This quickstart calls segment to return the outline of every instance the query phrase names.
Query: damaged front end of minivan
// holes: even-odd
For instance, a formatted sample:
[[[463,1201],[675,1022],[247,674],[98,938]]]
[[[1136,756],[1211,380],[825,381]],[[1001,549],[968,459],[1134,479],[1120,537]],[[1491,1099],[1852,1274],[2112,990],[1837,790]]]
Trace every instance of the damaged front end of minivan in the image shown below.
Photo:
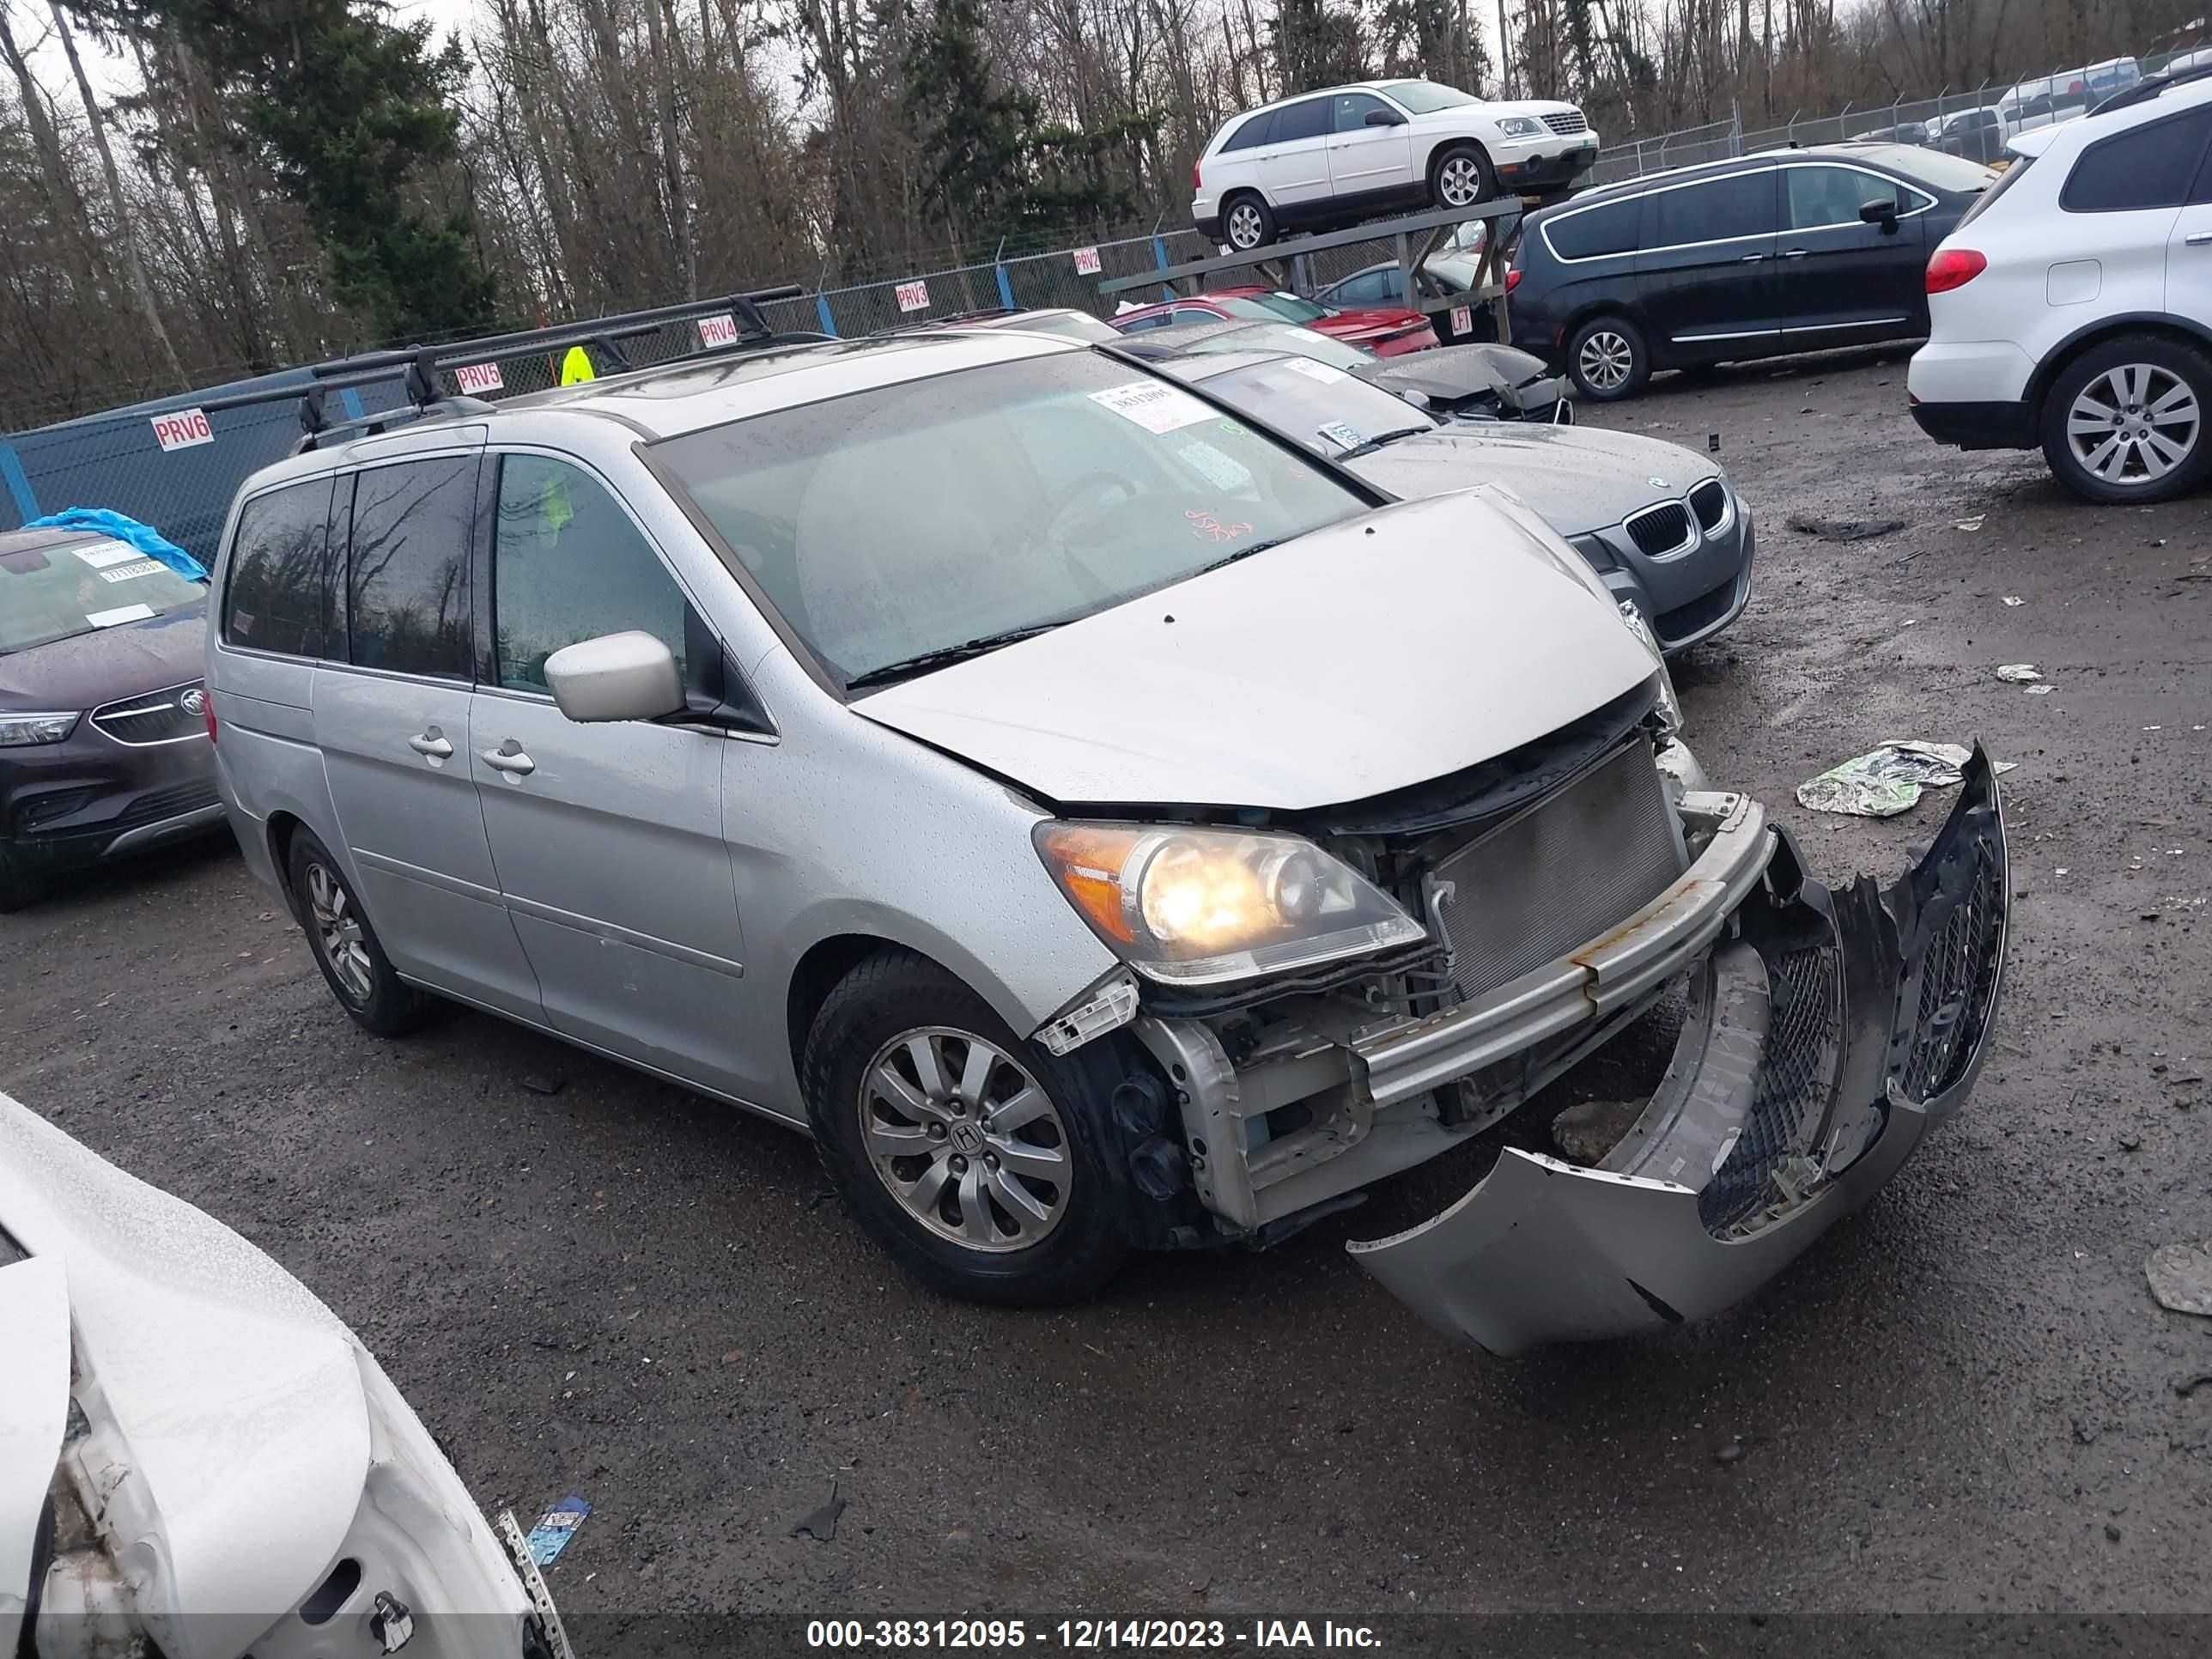
[[[1953,812],[1927,855],[1896,882],[1829,888],[1807,873],[1795,844],[1747,795],[1716,792],[1646,716],[1625,727],[1618,707],[1467,779],[1290,823],[1425,921],[1427,949],[1370,957],[1357,969],[1215,996],[1146,988],[1135,1032],[1171,1083],[1188,1176],[1222,1231],[1264,1244],[1348,1203],[1360,1190],[1497,1127],[1571,1067],[1670,998],[1682,1021],[1670,1064],[1650,1099],[1616,1117],[1617,1139],[1577,1161],[1506,1146],[1474,1188],[1433,1218],[1395,1236],[1349,1245],[1359,1263],[1436,1328],[1497,1352],[1657,1328],[1714,1313],[1747,1295],[1893,1175],[1928,1127],[1960,1105],[1984,1060],[2000,992],[2006,940],[2005,842],[1994,767],[1977,749]]]

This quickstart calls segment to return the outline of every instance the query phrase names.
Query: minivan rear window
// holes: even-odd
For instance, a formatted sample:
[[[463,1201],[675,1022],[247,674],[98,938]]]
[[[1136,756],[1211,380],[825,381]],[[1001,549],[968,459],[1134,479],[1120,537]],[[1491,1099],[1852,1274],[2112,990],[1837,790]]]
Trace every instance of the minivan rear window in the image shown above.
[[[1578,259],[1631,252],[1637,246],[1641,199],[1633,198],[1576,211],[1545,226],[1545,236],[1557,255],[1562,258]]]
[[[243,505],[232,550],[224,603],[222,636],[228,643],[253,649],[313,658],[344,656],[342,587],[337,572],[343,541],[334,546],[328,532],[334,480],[325,477],[259,495]]]
[[[1647,249],[1723,241],[1770,234],[1777,230],[1776,178],[1771,170],[1760,170],[1662,191],[1651,198],[1653,228],[1644,241]]]
[[[1223,153],[1258,146],[1267,143],[1269,131],[1274,119],[1275,111],[1266,111],[1248,118],[1233,131],[1220,149]]]
[[[1332,123],[1331,103],[1327,98],[1317,98],[1284,106],[1275,111],[1269,143],[1279,143],[1318,137],[1328,133]]]
[[[356,665],[406,673],[468,678],[471,655],[468,571],[477,464],[475,456],[431,459],[380,467],[357,475],[348,585],[350,619],[350,660]]]

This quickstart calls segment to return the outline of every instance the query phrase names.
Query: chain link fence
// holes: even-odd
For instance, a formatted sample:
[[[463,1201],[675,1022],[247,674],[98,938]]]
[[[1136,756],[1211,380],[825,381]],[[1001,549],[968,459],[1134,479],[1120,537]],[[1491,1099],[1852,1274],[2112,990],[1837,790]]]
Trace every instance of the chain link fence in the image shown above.
[[[1617,183],[1659,171],[1726,159],[1771,149],[1869,140],[1931,145],[1983,162],[1995,161],[2002,153],[2005,141],[2015,132],[2081,116],[2103,98],[2202,50],[2202,41],[2194,46],[1958,88],[1947,86],[1927,96],[1844,106],[1831,114],[1793,114],[1783,122],[1747,129],[1739,104],[1727,119],[1618,143],[1601,149],[1590,177],[1593,184]],[[1948,122],[1981,109],[1999,111],[1998,118],[1946,129]]]

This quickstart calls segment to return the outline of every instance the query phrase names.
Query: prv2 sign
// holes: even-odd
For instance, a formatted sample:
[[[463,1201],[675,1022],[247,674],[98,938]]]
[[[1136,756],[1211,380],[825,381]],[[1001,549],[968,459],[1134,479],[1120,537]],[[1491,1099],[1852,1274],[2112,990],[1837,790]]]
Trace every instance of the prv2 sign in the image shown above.
[[[198,408],[172,411],[149,418],[159,447],[163,453],[210,443],[213,436],[208,418]]]
[[[1095,276],[1101,274],[1102,265],[1099,252],[1096,246],[1076,248],[1073,253],[1074,269],[1079,275]]]

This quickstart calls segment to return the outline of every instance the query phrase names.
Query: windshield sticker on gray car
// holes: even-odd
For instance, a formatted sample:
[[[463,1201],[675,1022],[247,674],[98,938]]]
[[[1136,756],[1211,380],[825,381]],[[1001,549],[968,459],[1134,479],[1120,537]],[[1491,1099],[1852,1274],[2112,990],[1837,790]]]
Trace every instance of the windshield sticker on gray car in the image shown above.
[[[101,580],[111,584],[159,573],[167,568],[160,560],[144,559],[135,562],[103,569],[99,572]]]
[[[149,618],[156,614],[150,605],[141,603],[130,605],[85,614],[86,623],[94,628],[106,628],[130,622]]]
[[[1157,381],[1138,380],[1089,394],[1092,400],[1156,434],[1163,434],[1208,419],[1215,413],[1210,406],[1187,392]]]
[[[94,548],[73,550],[77,559],[94,570],[103,571],[120,564],[141,559],[144,556],[137,548],[125,545],[108,545]]]
[[[1284,368],[1325,384],[1340,382],[1350,378],[1345,373],[1322,362],[1310,358],[1293,356],[1285,360]]]
[[[1318,434],[1343,449],[1347,450],[1358,447],[1365,441],[1358,432],[1348,425],[1340,422],[1329,422],[1322,424],[1316,428]]]
[[[1238,494],[1248,490],[1254,483],[1253,475],[1248,469],[1213,445],[1202,440],[1194,440],[1185,442],[1177,452],[1184,463],[1220,489]]]

